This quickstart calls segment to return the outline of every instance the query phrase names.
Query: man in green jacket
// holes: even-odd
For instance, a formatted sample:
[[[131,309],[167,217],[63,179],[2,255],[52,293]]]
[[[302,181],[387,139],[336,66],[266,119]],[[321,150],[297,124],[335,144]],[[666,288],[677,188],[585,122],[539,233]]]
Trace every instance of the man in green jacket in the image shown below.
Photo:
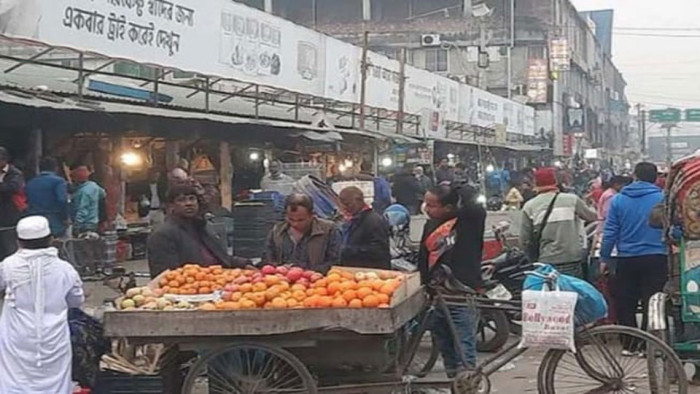
[[[582,233],[582,223],[595,221],[598,217],[595,211],[587,207],[583,200],[574,194],[568,193],[560,193],[557,183],[555,168],[543,168],[536,171],[535,178],[538,195],[523,206],[522,213],[520,239],[522,247],[528,251],[535,247],[536,235],[545,218],[547,210],[555,197],[554,205],[542,231],[539,242],[539,255],[538,262],[552,264],[562,273],[578,277],[582,276],[582,263],[585,234]]]

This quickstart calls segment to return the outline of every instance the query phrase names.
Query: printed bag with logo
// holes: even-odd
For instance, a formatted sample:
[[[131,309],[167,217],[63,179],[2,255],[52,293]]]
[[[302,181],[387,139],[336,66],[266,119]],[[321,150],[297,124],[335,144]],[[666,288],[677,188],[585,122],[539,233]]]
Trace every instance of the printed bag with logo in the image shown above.
[[[574,337],[575,317],[575,310],[578,294],[574,292],[559,291],[558,288],[554,291],[540,290],[525,290],[522,294],[522,336],[519,347],[524,348],[555,349],[561,349],[575,351]]]

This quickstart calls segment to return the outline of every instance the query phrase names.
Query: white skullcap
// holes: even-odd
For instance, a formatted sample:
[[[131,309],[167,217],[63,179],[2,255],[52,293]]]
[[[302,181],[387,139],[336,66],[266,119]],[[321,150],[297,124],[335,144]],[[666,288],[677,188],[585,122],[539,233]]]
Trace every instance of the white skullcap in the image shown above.
[[[30,216],[20,220],[17,225],[17,234],[19,239],[26,241],[35,240],[45,238],[51,235],[49,223],[45,217],[41,216]]]

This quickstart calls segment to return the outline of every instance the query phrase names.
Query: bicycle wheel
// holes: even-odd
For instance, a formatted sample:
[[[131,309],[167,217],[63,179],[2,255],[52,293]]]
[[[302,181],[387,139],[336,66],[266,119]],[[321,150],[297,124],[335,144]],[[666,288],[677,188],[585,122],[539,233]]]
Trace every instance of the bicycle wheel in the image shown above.
[[[412,375],[419,377],[424,377],[430,373],[434,367],[439,356],[439,351],[434,338],[430,331],[425,331],[422,337],[419,345],[409,364],[407,372]]]
[[[544,356],[538,372],[538,386],[543,394],[563,393],[567,394],[588,393],[683,394],[687,393],[688,385],[681,362],[671,348],[656,337],[638,329],[620,326],[603,326],[580,332],[576,338],[576,353],[559,350],[551,350]]]
[[[283,349],[255,343],[242,343],[229,346],[219,350],[213,351],[200,358],[191,368],[183,385],[182,394],[317,394],[317,389],[315,381],[305,366],[294,355]]]

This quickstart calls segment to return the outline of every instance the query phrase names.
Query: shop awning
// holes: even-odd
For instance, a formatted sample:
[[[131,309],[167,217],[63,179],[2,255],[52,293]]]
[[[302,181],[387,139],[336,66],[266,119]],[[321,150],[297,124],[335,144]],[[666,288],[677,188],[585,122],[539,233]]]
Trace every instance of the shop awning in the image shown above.
[[[95,112],[115,114],[133,114],[175,119],[187,119],[208,121],[227,124],[268,126],[274,128],[297,129],[303,137],[318,141],[339,141],[343,139],[341,134],[358,135],[373,138],[387,138],[382,134],[353,129],[343,128],[329,129],[308,124],[268,119],[259,119],[213,113],[209,113],[170,108],[110,101],[91,99],[68,98],[47,92],[31,92],[8,89],[0,90],[0,103],[13,104],[27,107],[71,111]]]

